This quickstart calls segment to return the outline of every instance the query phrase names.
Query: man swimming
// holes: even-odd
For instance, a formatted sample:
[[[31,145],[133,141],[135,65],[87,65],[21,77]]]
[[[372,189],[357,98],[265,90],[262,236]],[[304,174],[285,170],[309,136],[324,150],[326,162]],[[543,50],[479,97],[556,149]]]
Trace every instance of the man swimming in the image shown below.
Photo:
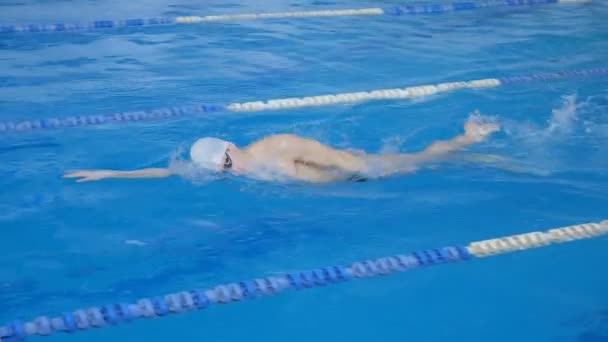
[[[420,152],[404,154],[377,154],[355,153],[330,147],[317,141],[289,134],[282,134],[269,136],[242,148],[223,140],[207,137],[197,140],[190,149],[190,157],[193,164],[198,168],[213,172],[230,172],[236,175],[243,175],[265,179],[287,179],[318,183],[349,180],[354,181],[362,181],[368,178],[377,178],[399,173],[413,172],[423,165],[443,160],[452,153],[463,149],[470,145],[486,140],[490,135],[500,129],[498,124],[485,122],[474,116],[468,120],[464,126],[464,133],[449,140],[435,142]],[[83,170],[66,173],[63,178],[76,178],[78,182],[86,182],[112,178],[163,178],[179,174],[170,168],[147,168],[130,171],[108,170]]]

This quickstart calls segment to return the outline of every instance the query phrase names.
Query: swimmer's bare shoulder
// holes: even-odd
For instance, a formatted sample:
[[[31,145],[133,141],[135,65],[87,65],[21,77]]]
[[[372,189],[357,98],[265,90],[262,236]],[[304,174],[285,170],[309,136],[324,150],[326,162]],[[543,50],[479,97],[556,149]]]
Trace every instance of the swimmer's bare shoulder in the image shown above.
[[[291,134],[277,134],[266,137],[251,144],[247,147],[247,151],[251,153],[258,154],[262,154],[275,152],[280,151],[284,153],[290,150],[294,150],[301,144],[308,144],[314,141],[309,139],[308,139]]]

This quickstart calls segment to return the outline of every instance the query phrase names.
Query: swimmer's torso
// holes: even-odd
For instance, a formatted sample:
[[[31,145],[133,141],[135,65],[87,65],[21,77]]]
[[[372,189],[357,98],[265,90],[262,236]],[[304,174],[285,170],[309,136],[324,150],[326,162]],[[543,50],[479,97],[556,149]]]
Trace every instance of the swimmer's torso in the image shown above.
[[[303,138],[290,135],[276,135],[268,137],[253,144],[247,147],[247,151],[252,158],[250,167],[254,173],[262,171],[295,179],[313,182],[328,182],[347,179],[353,175],[335,167],[329,167],[320,165],[311,160],[303,159],[299,153],[297,143],[302,143]]]

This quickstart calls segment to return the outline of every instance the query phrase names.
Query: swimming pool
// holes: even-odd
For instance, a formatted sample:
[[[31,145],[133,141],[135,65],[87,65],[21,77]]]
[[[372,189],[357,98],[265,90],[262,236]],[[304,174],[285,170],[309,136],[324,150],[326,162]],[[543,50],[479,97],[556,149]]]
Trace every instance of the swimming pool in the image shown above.
[[[0,223],[4,234],[0,242],[0,323],[200,287],[500,236],[604,219],[607,200],[608,97],[605,76],[540,82],[486,89],[467,89],[408,100],[393,100],[249,113],[222,112],[175,119],[0,135]],[[608,11],[604,1],[587,4],[560,4],[519,8],[491,8],[438,15],[285,19],[44,34],[0,35],[0,105],[3,122],[154,109],[200,103],[219,104],[362,91],[455,81],[606,67],[608,26],[604,19]],[[244,340],[418,340],[427,341],[468,340],[601,341],[607,338],[608,279],[603,269],[606,237],[527,252],[297,293],[72,335],[53,335],[46,340],[80,340],[127,339],[131,341],[184,340],[231,341]],[[388,152],[418,150],[434,140],[459,134],[468,115],[475,110],[498,117],[504,132],[469,152],[512,157],[511,163],[452,163],[410,175],[363,183],[314,186],[290,183],[270,183],[240,178],[125,181],[77,184],[59,178],[65,170],[77,168],[129,168],[161,166],[200,136],[213,135],[244,144],[272,133],[296,133],[339,147]],[[0,23],[52,23],[117,18],[394,6],[393,2],[227,2],[212,4],[185,1],[180,3],[54,2],[27,1],[0,4]]]

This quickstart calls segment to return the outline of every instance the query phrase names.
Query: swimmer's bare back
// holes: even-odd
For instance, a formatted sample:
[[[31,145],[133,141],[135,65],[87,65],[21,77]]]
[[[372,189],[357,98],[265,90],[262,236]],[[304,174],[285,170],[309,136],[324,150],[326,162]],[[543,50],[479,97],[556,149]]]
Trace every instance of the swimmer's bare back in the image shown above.
[[[238,175],[259,175],[260,170],[292,179],[308,182],[319,183],[353,179],[359,180],[363,178],[382,177],[399,173],[412,172],[424,164],[436,162],[444,159],[452,153],[484,140],[499,129],[498,124],[481,122],[478,117],[472,117],[465,125],[463,134],[446,141],[436,141],[421,152],[406,154],[357,154],[333,148],[314,140],[288,134],[273,135],[253,143],[242,150],[231,143],[226,151],[226,157],[230,159],[231,169],[223,169]],[[155,168],[130,171],[102,170],[86,170],[67,173],[64,178],[78,178],[77,182],[94,181],[107,178],[161,178],[171,176],[172,172],[168,169],[159,169]]]
[[[265,138],[248,146],[245,150],[249,156],[255,156],[252,161],[252,168],[261,168],[267,171],[287,176],[293,179],[315,183],[337,181],[344,178],[346,174],[355,174],[367,171],[367,164],[364,159],[349,152],[332,148],[317,141],[289,134],[279,134]]]

